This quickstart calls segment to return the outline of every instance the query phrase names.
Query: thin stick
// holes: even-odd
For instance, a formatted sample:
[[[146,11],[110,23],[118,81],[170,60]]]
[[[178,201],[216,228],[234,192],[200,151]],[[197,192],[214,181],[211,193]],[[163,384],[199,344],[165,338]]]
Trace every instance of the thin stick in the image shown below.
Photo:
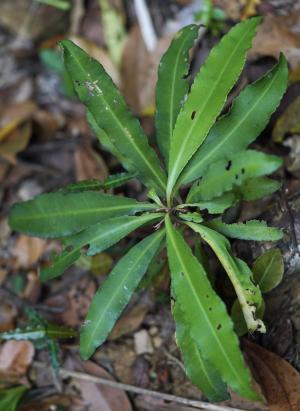
[[[193,407],[197,409],[212,411],[245,411],[245,410],[218,405],[211,404],[206,402],[195,400],[191,400],[186,398],[151,390],[145,389],[131,385],[118,382],[95,376],[83,372],[71,371],[60,367],[59,374],[62,378],[66,378],[70,377],[95,383],[108,386],[112,388],[118,389],[129,392],[142,395],[146,395],[158,398],[167,401],[185,405]],[[42,362],[34,361],[33,366],[37,368],[44,368],[48,366]]]

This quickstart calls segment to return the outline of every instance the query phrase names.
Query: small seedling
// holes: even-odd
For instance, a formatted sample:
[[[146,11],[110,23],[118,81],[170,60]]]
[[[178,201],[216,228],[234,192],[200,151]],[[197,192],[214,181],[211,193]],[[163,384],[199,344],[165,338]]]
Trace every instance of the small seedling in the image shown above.
[[[278,189],[280,184],[267,177],[281,166],[281,158],[247,148],[264,129],[286,90],[288,72],[286,59],[281,54],[278,64],[262,78],[245,88],[235,99],[229,112],[220,116],[228,95],[242,71],[246,57],[261,18],[252,18],[238,24],[230,30],[212,50],[190,86],[189,51],[197,40],[198,26],[192,24],[178,32],[159,65],[156,93],[156,139],[164,164],[150,145],[137,119],[132,116],[123,98],[101,65],[68,39],[60,43],[64,53],[64,62],[79,98],[87,108],[89,121],[102,145],[120,160],[128,174],[109,178],[109,187],[116,187],[135,176],[149,189],[149,201],[139,202],[133,199],[99,192],[99,183],[85,182],[70,186],[55,193],[43,194],[32,200],[13,205],[9,220],[12,228],[29,235],[60,239],[64,246],[62,253],[54,258],[52,265],[41,270],[41,279],[45,281],[58,276],[79,259],[82,253],[93,255],[107,249],[138,228],[148,223],[154,232],[136,244],[121,258],[94,297],[81,331],[80,350],[82,358],[88,359],[105,340],[155,257],[166,244],[171,276],[172,310],[176,325],[176,338],[183,355],[188,375],[211,401],[226,399],[228,386],[240,395],[253,399],[258,397],[251,387],[251,376],[240,351],[238,338],[233,329],[233,323],[224,303],[215,291],[202,263],[193,253],[185,238],[197,245],[207,243],[216,255],[232,283],[249,331],[265,332],[265,325],[257,314],[262,304],[261,292],[247,264],[232,254],[229,238],[262,241],[277,241],[283,236],[279,229],[267,227],[264,221],[252,220],[245,223],[226,224],[222,218],[224,212],[242,199],[257,199]]]

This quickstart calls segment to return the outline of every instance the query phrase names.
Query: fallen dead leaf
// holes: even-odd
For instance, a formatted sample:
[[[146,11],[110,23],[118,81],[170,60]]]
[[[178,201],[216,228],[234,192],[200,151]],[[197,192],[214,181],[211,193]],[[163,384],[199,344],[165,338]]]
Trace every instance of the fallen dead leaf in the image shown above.
[[[13,250],[13,254],[16,259],[16,268],[27,268],[33,266],[38,260],[44,252],[47,243],[43,240],[35,237],[31,237],[23,235],[20,235],[16,241],[15,246]]]
[[[172,37],[169,35],[158,40],[156,48],[153,53],[149,53],[144,43],[139,26],[134,26],[131,31],[125,45],[122,63],[122,89],[125,95],[126,100],[133,110],[137,113],[145,115],[153,114],[155,107],[155,86],[157,79],[157,69],[161,57],[169,45]]]
[[[44,304],[50,306],[61,307],[63,313],[58,315],[58,319],[63,321],[65,325],[71,326],[72,327],[81,326],[86,316],[89,306],[94,295],[96,290],[96,286],[94,281],[87,277],[83,277],[72,285],[63,293],[61,292],[52,297],[49,298],[44,301]]]
[[[9,302],[3,301],[0,305],[0,332],[4,332],[13,329],[15,325],[15,320],[17,315],[17,311],[15,307]]]
[[[112,331],[109,337],[110,340],[114,340],[124,335],[129,334],[136,330],[142,323],[145,316],[149,309],[148,305],[142,304],[138,304],[133,306],[130,310],[125,312],[120,318],[117,322]]]
[[[254,40],[253,46],[248,55],[253,58],[271,56],[278,58],[279,52],[283,52],[286,56],[292,69],[295,69],[300,63],[300,11],[298,8],[293,14],[286,16],[267,15],[258,30],[258,32]]]
[[[16,341],[12,340],[6,342],[1,346],[0,351],[0,375],[6,378],[15,377],[19,377],[23,376],[26,372],[33,359],[34,353],[34,347],[32,343],[28,341]]]
[[[70,383],[78,391],[81,393],[80,398],[74,398],[74,402],[69,411],[82,411],[83,407],[88,407],[89,411],[132,411],[131,405],[125,392],[124,391],[94,383],[94,382],[85,381],[77,379],[72,379]],[[84,362],[72,359],[68,359],[66,368],[87,373],[92,375],[111,380],[113,380],[112,376],[100,366],[90,361]]]
[[[86,144],[80,147],[75,151],[74,156],[75,169],[76,177],[77,181],[96,178],[97,179],[104,180],[109,175],[107,166],[105,162],[100,155],[100,154],[95,151],[90,144]]]
[[[22,292],[22,296],[23,298],[31,303],[36,303],[38,300],[40,296],[41,292],[41,283],[38,275],[36,271],[29,271],[26,276],[27,280],[25,287]]]
[[[9,106],[1,113],[0,128],[0,141],[3,141],[8,135],[25,121],[30,119],[34,113],[37,108],[36,104],[31,101],[27,101],[20,103],[16,103]]]
[[[297,370],[292,367],[289,363],[275,354],[245,339],[246,354],[255,377],[259,383],[266,398],[269,406],[270,411],[299,411],[300,407],[300,375]]]
[[[67,409],[68,411],[71,404],[71,399],[69,396],[62,394],[58,394],[56,395],[51,395],[46,398],[35,400],[31,401],[25,405],[21,406],[20,411],[45,411],[63,409],[63,410]]]
[[[297,96],[291,103],[284,112],[278,119],[276,122],[272,132],[272,137],[275,142],[282,142],[286,134],[300,134],[300,96]]]
[[[244,6],[242,11],[241,18],[242,19],[246,19],[256,14],[257,12],[257,8],[261,2],[261,0],[242,0],[240,1],[243,6]]]
[[[3,139],[0,143],[0,155],[10,163],[15,164],[16,162],[15,155],[26,148],[28,144],[31,137],[32,131],[32,126],[31,122],[26,122],[15,129]]]

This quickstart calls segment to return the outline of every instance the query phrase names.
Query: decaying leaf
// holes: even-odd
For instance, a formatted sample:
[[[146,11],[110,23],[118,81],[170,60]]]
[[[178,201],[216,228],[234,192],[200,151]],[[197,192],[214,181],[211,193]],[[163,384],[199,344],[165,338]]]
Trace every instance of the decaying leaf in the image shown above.
[[[97,385],[96,383],[77,379],[72,379],[71,383],[73,387],[80,391],[80,398],[74,398],[74,402],[69,411],[81,411],[86,408],[90,411],[132,411],[132,408],[127,396],[124,391],[101,385]],[[86,362],[82,362],[78,360],[72,360],[68,359],[68,368],[83,372],[103,378],[113,380],[112,376],[102,368],[96,364],[90,361]]]
[[[23,376],[26,372],[33,359],[34,353],[34,347],[32,343],[28,341],[16,341],[12,340],[6,342],[1,346],[0,351],[0,376],[6,378]]]
[[[257,6],[261,3],[261,0],[241,0],[241,3],[244,7],[242,12],[241,19],[245,19],[252,16],[256,14],[257,10],[256,11]]]
[[[35,264],[41,256],[44,251],[46,244],[44,240],[34,237],[29,237],[24,235],[20,235],[17,240],[13,249],[13,253],[16,259],[15,264],[17,268],[21,267],[22,268],[28,268]]]
[[[117,322],[112,331],[109,337],[110,341],[116,339],[124,335],[129,334],[138,328],[141,324],[148,310],[148,305],[142,304],[135,305],[129,310],[124,313]]]
[[[295,10],[293,14],[286,16],[266,15],[262,24],[254,41],[253,47],[249,54],[253,57],[259,57],[272,56],[277,59],[279,51],[283,52],[287,58],[292,69],[297,67],[300,63],[300,48],[299,19],[299,15],[300,11]]]
[[[84,146],[80,147],[75,151],[74,155],[75,169],[76,177],[77,181],[83,180],[87,180],[95,178],[102,180],[105,180],[108,176],[108,171],[107,166],[100,154],[95,151],[90,144],[85,144]]]
[[[298,96],[287,108],[283,114],[277,120],[272,132],[272,137],[275,142],[282,142],[286,134],[300,134],[300,96]]]
[[[286,361],[275,354],[249,341],[245,341],[246,351],[249,362],[254,374],[262,389],[268,403],[270,411],[299,411],[300,407],[300,374]]]

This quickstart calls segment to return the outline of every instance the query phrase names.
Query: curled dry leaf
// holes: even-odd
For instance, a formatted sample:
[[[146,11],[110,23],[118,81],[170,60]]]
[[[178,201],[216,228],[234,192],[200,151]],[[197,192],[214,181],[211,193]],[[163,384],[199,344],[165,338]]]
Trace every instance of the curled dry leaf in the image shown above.
[[[299,411],[300,407],[300,373],[295,369],[286,361],[275,354],[249,341],[245,342],[246,351],[250,366],[252,368],[254,375],[259,383],[266,398],[269,406],[269,411]]]
[[[132,411],[131,405],[125,392],[124,391],[109,387],[100,385],[93,382],[85,381],[77,379],[71,379],[71,385],[76,388],[76,390],[80,392],[80,398],[74,398],[74,402],[69,411],[81,411],[84,407],[88,407],[89,411]],[[113,380],[111,375],[101,367],[90,361],[84,362],[77,361],[72,359],[68,361],[68,369],[72,368],[74,370],[83,372],[106,379]]]
[[[298,7],[292,15],[284,16],[267,15],[259,29],[258,28],[258,33],[254,40],[253,47],[250,52],[249,55],[253,57],[258,57],[272,56],[277,59],[280,50],[284,53],[288,60],[291,68],[296,68],[300,63],[300,42],[299,19],[300,11]]]
[[[148,310],[148,306],[144,304],[136,304],[129,310],[124,313],[117,322],[112,331],[109,337],[110,341],[116,339],[124,335],[129,334],[137,329],[141,324]]]
[[[13,250],[13,254],[16,259],[15,264],[16,268],[27,268],[32,266],[36,263],[43,253],[45,249],[46,245],[45,241],[36,237],[29,237],[24,235],[20,235],[16,241],[15,246]]]
[[[277,120],[272,132],[272,137],[275,142],[282,142],[284,138],[287,133],[292,134],[300,134],[300,118],[299,120],[300,112],[300,96],[298,96],[287,108],[281,116]]]
[[[171,36],[167,36],[160,39],[157,44],[155,51],[151,53],[148,52],[143,40],[139,26],[133,27],[125,44],[122,66],[122,88],[127,102],[136,113],[143,114],[153,114],[155,105],[155,86],[157,79],[157,69],[161,57],[169,45],[171,40]]]
[[[26,372],[33,359],[34,353],[34,347],[32,343],[28,341],[18,341],[13,340],[5,342],[1,347],[0,352],[0,376],[7,378],[19,377],[23,376]]]
[[[90,144],[85,144],[77,149],[74,154],[75,169],[76,177],[77,181],[84,180],[95,179],[105,180],[108,176],[108,169],[106,164],[102,157],[94,150]]]

